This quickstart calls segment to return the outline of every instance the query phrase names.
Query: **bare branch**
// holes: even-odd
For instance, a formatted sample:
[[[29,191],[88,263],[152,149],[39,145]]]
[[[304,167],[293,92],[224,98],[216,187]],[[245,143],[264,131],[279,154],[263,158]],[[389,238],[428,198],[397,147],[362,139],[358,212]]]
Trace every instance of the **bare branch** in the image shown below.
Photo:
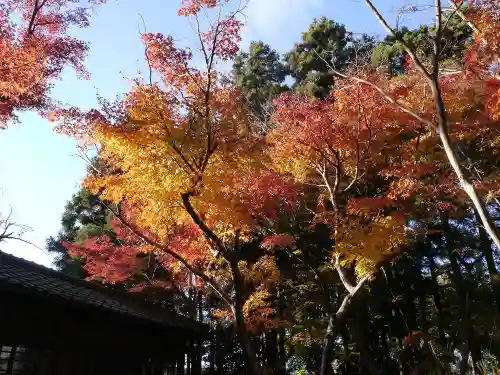
[[[418,70],[428,78],[430,78],[430,74],[425,67],[418,57],[417,57],[415,52],[399,35],[395,33],[394,29],[391,27],[378,10],[373,4],[371,0],[365,0],[365,2],[372,11],[378,20],[388,33],[394,37],[400,42],[403,47],[413,60]]]
[[[449,0],[449,2],[452,8],[456,11],[459,16],[473,31],[476,35],[480,35],[480,31],[474,23],[467,19],[467,18],[463,12],[460,8],[460,6],[453,0]]]
[[[146,43],[144,53],[146,61],[148,65],[149,75],[149,84],[152,85],[153,85],[152,74],[152,66],[149,57],[149,47],[150,49],[149,43]],[[142,15],[140,13],[139,15],[143,24],[144,32],[140,32],[141,36],[146,33],[147,33],[146,24],[144,19]]]
[[[436,34],[433,39],[434,49],[434,54],[432,59],[433,61],[433,68],[432,75],[437,78],[439,73],[439,59],[441,52],[442,26],[442,7],[441,0],[435,0],[435,20]]]
[[[49,255],[49,253],[44,249],[28,240],[10,234],[5,236],[0,236],[0,242],[2,242],[4,240],[13,240],[22,242],[30,245],[36,248],[41,251],[46,255]]]
[[[377,91],[387,100],[396,107],[406,113],[410,115],[422,123],[436,129],[436,124],[429,120],[421,116],[417,113],[411,109],[394,99],[384,90],[379,86],[374,83],[364,79],[358,77],[352,76],[347,75],[343,73],[337,71],[333,71],[334,74],[342,78],[347,79],[353,80],[359,83],[369,86],[373,88]]]

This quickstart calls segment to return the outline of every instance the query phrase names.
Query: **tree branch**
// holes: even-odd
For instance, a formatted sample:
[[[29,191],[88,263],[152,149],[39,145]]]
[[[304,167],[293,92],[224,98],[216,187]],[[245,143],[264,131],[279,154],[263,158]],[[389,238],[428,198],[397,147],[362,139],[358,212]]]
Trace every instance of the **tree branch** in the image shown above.
[[[383,27],[385,28],[387,32],[400,42],[403,47],[413,60],[418,70],[428,78],[430,78],[430,74],[427,70],[423,64],[418,58],[414,50],[398,35],[397,35],[393,29],[384,18],[378,10],[373,4],[371,0],[365,0],[365,2],[374,14]]]
[[[171,256],[178,261],[192,273],[197,276],[211,286],[212,288],[231,309],[233,305],[231,299],[231,298],[218,284],[214,279],[204,273],[203,271],[192,265],[179,254],[171,250],[166,246],[158,242],[147,236],[139,230],[131,223],[127,221],[119,211],[114,209],[108,205],[104,204],[122,224],[126,227],[133,233],[143,240],[149,245],[154,247],[163,252]]]
[[[335,268],[337,271],[339,275],[340,279],[342,283],[346,289],[350,294],[354,292],[357,286],[350,280],[349,275],[348,275],[346,270],[340,265],[340,254],[336,254],[335,257]]]
[[[334,74],[342,78],[346,79],[350,79],[363,84],[369,86],[373,88],[378,92],[388,101],[397,108],[413,117],[422,123],[436,129],[436,124],[429,120],[421,116],[417,113],[391,97],[388,93],[379,86],[374,83],[364,79],[354,76],[350,76],[337,71],[333,71]]]
[[[196,212],[190,201],[190,198],[193,194],[190,192],[186,193],[182,193],[181,196],[184,207],[195,223],[202,231],[207,238],[214,244],[224,257],[226,257],[229,255],[226,247],[221,240],[206,224]]]
[[[439,57],[441,52],[442,26],[442,7],[441,0],[435,0],[435,15],[436,33],[435,38],[433,38],[434,51],[433,60],[433,69],[432,74],[436,80],[439,73]]]

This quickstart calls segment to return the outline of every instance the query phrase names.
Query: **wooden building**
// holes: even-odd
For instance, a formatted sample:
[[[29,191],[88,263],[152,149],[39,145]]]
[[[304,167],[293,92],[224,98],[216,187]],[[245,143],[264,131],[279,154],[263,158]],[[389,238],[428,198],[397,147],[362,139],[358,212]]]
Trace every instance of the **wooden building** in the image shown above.
[[[184,371],[184,360],[189,341],[203,338],[208,332],[206,326],[176,314],[153,306],[133,296],[68,276],[54,270],[0,252],[0,374],[57,375],[182,375]]]

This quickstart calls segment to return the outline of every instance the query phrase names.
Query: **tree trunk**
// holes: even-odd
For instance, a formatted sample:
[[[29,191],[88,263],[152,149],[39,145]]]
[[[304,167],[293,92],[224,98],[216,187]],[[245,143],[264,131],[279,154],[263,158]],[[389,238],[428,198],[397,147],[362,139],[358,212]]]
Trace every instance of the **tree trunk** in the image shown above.
[[[440,344],[443,348],[447,346],[446,342],[445,329],[445,318],[443,314],[443,310],[441,300],[441,295],[440,295],[436,272],[436,265],[434,257],[431,254],[426,257],[428,258],[432,281],[432,289],[433,299],[436,310],[437,319],[437,323],[439,335]]]
[[[176,366],[176,375],[184,375],[185,373],[185,354],[183,353],[181,353],[178,358]]]
[[[490,281],[493,293],[493,297],[495,300],[498,313],[500,314],[500,280],[494,259],[493,257],[492,244],[484,228],[480,225],[478,225],[479,234],[480,240],[480,247],[483,254],[485,258],[490,278]],[[476,219],[479,223],[480,219],[479,214],[475,211]]]
[[[321,361],[320,375],[327,375],[331,374],[332,370],[331,365],[333,354],[333,347],[335,336],[335,323],[336,318],[335,314],[330,314],[326,332],[325,337],[323,341],[323,347]]]
[[[246,297],[244,280],[238,267],[237,261],[231,260],[229,263],[233,276],[235,295],[235,302],[233,312],[235,320],[235,326],[242,348],[245,360],[247,374],[252,375],[262,375],[262,368],[259,363],[255,349],[246,327],[243,311],[244,302]]]
[[[458,259],[459,255],[455,250],[453,244],[453,238],[451,228],[449,224],[449,220],[446,213],[441,213],[441,219],[448,253],[452,270],[452,279],[458,296],[461,313],[462,326],[463,328],[461,333],[462,347],[460,350],[461,355],[461,359],[459,367],[459,371],[460,375],[466,375],[468,368],[468,362],[470,351],[470,341],[472,330],[471,324],[470,303],[470,297],[468,292],[465,287]]]
[[[190,339],[187,345],[188,345],[188,351],[186,365],[185,375],[191,375],[191,366],[193,362],[194,358],[194,350],[193,341],[191,340]]]
[[[478,337],[477,338],[471,331],[471,342],[470,346],[471,356],[473,364],[473,367],[475,375],[479,375],[481,374],[481,370],[480,365],[482,359],[481,346],[477,344],[478,340],[477,341]]]
[[[372,353],[367,342],[367,336],[364,323],[366,317],[362,309],[358,309],[355,315],[354,322],[350,326],[353,337],[359,352],[360,356],[361,373],[375,375],[380,374],[375,363],[372,358]]]
[[[350,342],[349,334],[348,329],[346,325],[343,325],[341,328],[342,346],[343,345],[345,361],[344,362],[344,372],[348,374],[351,373],[351,354],[349,346]]]
[[[223,333],[222,329],[217,329],[216,332],[215,343],[216,341],[215,350],[216,366],[216,370],[218,374],[222,374],[224,370],[223,366],[224,364],[224,357],[222,341],[223,341]]]
[[[284,327],[280,327],[278,331],[278,357],[279,355],[278,364],[278,369],[277,374],[281,375],[285,374],[286,370],[286,359],[287,361],[285,347],[286,331]],[[278,301],[278,307],[280,320],[284,321],[284,299],[283,292],[280,288],[279,292]]]
[[[211,338],[210,344],[209,355],[209,373],[210,375],[214,375],[215,373],[216,352],[217,348],[216,349],[217,341],[217,333],[215,332]]]
[[[457,177],[461,187],[470,198],[482,224],[485,230],[499,249],[500,247],[500,237],[497,232],[495,225],[485,206],[473,185],[469,181],[465,174],[451,143],[448,131],[447,117],[444,103],[436,74],[430,80],[430,85],[434,98],[438,122],[437,130],[444,150],[449,162]]]
[[[272,330],[265,334],[266,340],[265,348],[266,358],[266,362],[267,368],[272,369],[276,372],[277,366],[277,359],[278,339],[278,335],[277,330]]]
[[[257,359],[257,356],[255,351],[251,340],[246,329],[243,315],[242,306],[235,306],[235,320],[236,330],[242,347],[246,365],[246,371],[248,375],[262,375],[262,370]]]
[[[470,309],[470,298],[467,294],[465,297],[465,308],[463,320],[463,333],[462,331],[463,340],[462,349],[460,350],[461,358],[459,367],[459,371],[460,375],[466,375],[468,368],[468,362],[470,353],[471,345],[471,331],[472,327],[470,327],[471,322]]]
[[[358,283],[354,288],[350,288],[350,292],[345,296],[340,307],[335,313],[330,312],[327,328],[323,342],[322,356],[321,359],[320,375],[326,375],[330,374],[332,369],[331,364],[333,357],[333,347],[338,328],[342,323],[343,325],[351,312],[355,303],[361,294],[363,285],[369,279],[368,275],[358,282]]]
[[[202,361],[203,341],[199,339],[192,341],[192,354],[191,359],[192,357],[191,370],[191,375],[201,375],[202,369]],[[195,291],[196,304],[197,308],[197,319],[199,322],[203,322],[203,296],[201,291]]]
[[[427,305],[426,301],[427,293],[426,295],[424,280],[422,276],[422,264],[421,257],[417,255],[416,262],[416,266],[414,269],[416,281],[415,286],[418,298],[419,314],[420,327],[423,332],[427,332],[429,327],[427,317]]]

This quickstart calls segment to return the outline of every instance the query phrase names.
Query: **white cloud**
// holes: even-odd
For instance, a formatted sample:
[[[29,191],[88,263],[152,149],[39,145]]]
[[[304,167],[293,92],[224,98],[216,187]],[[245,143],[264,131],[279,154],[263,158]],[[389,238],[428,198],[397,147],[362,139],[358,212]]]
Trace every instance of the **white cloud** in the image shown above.
[[[302,31],[306,30],[313,18],[318,16],[325,7],[327,0],[251,0],[245,12],[247,19],[246,25],[242,34],[244,48],[251,40],[262,40],[278,50],[289,49],[294,40],[290,40],[290,38],[298,39]]]

